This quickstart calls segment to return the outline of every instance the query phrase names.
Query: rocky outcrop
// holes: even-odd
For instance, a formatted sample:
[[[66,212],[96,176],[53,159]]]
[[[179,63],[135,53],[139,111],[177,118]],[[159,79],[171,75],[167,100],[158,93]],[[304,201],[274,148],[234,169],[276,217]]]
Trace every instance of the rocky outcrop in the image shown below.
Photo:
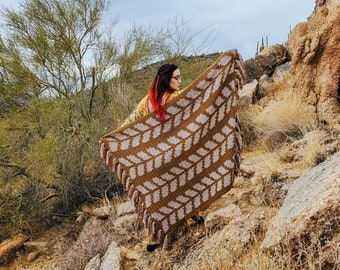
[[[317,0],[314,12],[308,19],[308,21],[297,24],[290,34],[287,47],[292,58],[290,87],[301,94],[307,102],[315,107],[320,123],[327,124],[333,130],[340,130],[340,45],[340,2],[336,0]]]
[[[258,80],[259,84],[253,97],[241,91],[240,106],[241,109],[252,103],[261,93],[265,93],[266,88],[282,79],[285,74],[285,80],[284,84],[285,90],[289,90],[299,94],[306,103],[312,107],[311,114],[315,115],[320,126],[326,126],[336,133],[340,131],[340,31],[340,2],[336,0],[317,0],[314,12],[308,19],[308,21],[297,24],[290,34],[286,47],[282,45],[275,45],[267,47],[253,58],[246,60],[244,64],[246,75],[245,85],[244,89]]]
[[[285,246],[285,248],[294,247],[294,240],[309,239],[307,243],[315,240],[325,244],[332,241],[335,236],[339,234],[340,212],[340,152],[319,165],[308,171],[295,181],[290,187],[287,195],[278,213],[272,220],[270,224],[265,238],[262,243],[262,248],[270,248],[280,246]],[[336,262],[327,262],[334,265]]]
[[[252,82],[254,79],[259,80],[260,77],[265,74],[271,76],[277,66],[279,66],[285,63],[290,60],[288,52],[286,48],[282,45],[277,44],[272,46],[266,47],[257,55],[253,58],[249,59],[244,62],[244,67],[246,75],[245,84]]]
[[[250,214],[242,215],[240,209],[233,204],[232,207],[212,213],[210,221],[215,224],[222,220],[227,223],[221,229],[213,233],[208,237],[202,241],[202,242],[198,249],[197,246],[191,247],[185,260],[179,264],[175,265],[174,269],[183,270],[208,269],[228,269],[221,267],[219,258],[220,254],[229,254],[231,260],[238,260],[236,254],[250,244],[256,231],[260,224],[259,219]],[[211,223],[207,226],[210,227]]]
[[[120,248],[116,242],[114,241],[113,241],[108,248],[102,260],[99,270],[118,270],[122,269],[121,266],[121,252]]]

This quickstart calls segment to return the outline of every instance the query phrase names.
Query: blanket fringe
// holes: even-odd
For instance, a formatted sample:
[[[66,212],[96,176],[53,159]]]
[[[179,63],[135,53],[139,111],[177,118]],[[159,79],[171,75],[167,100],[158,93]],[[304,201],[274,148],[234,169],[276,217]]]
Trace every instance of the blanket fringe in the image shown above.
[[[147,222],[148,216],[147,211],[145,208],[142,214],[143,214],[142,218],[143,217],[142,219],[144,224],[145,224],[145,227],[147,227]]]
[[[138,205],[138,200],[139,202],[138,197],[138,192],[139,191],[135,190],[132,195],[131,199],[132,199],[136,208]]]
[[[166,235],[164,239],[163,243],[161,243],[162,247],[162,249],[166,250],[170,248],[170,239],[169,235]]]

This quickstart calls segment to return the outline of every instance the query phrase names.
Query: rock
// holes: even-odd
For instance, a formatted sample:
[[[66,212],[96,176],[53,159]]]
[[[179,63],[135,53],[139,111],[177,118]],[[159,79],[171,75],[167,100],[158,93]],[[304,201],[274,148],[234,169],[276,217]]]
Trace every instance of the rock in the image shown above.
[[[77,239],[72,245],[65,255],[65,264],[70,265],[80,265],[85,268],[85,263],[104,250],[112,243],[116,236],[110,219],[105,220],[96,218],[97,217],[92,217],[87,220],[84,226]]]
[[[136,207],[135,209],[134,205],[132,201],[127,201],[123,203],[119,205],[118,205],[116,210],[117,212],[117,216],[121,216],[127,214],[133,213],[136,212]]]
[[[263,204],[264,203],[263,188],[260,186],[255,186],[250,189],[249,199],[249,203],[254,206],[259,206]]]
[[[97,208],[93,210],[93,216],[94,216],[99,219],[107,219],[109,217],[109,213],[110,211],[109,207],[103,206],[104,207]]]
[[[259,220],[251,215],[245,215],[237,216],[233,219],[220,231],[215,232],[213,235],[203,240],[202,244],[200,248],[194,247],[188,251],[188,254],[184,261],[179,265],[175,265],[174,269],[182,270],[209,269],[228,269],[221,266],[221,261],[219,256],[223,256],[224,260],[228,256],[235,259],[233,254],[237,254],[242,249],[249,244],[253,236],[260,224]]]
[[[88,213],[84,212],[80,211],[82,212],[78,212],[77,215],[76,221],[75,221],[77,224],[84,225],[90,216]]]
[[[39,251],[36,251],[29,253],[27,257],[27,261],[30,262],[34,261],[36,259],[40,256],[40,252]]]
[[[339,88],[340,80],[339,76],[340,72],[340,30],[340,5],[338,0],[329,0],[327,1],[318,1],[313,14],[309,17],[307,22],[297,24],[291,32],[289,36],[287,47],[292,57],[290,74],[291,73],[292,79],[288,87],[301,94],[308,104],[315,106],[315,110],[318,114],[319,121],[327,124],[331,130],[340,131],[340,123]]]
[[[230,224],[230,225],[225,228],[225,233],[223,236],[227,244],[227,250],[234,250],[237,248],[242,248],[248,244],[251,239],[252,235],[257,229],[261,225],[258,219],[249,213],[248,215],[243,215],[235,218]]]
[[[238,105],[238,109],[242,110],[247,108],[254,102],[255,96],[258,90],[258,82],[255,78],[251,83],[245,84],[242,89],[239,93]]]
[[[248,96],[251,99],[253,99],[255,95],[258,88],[258,82],[255,78],[251,83],[245,84],[239,94],[240,97],[244,96]]]
[[[303,174],[300,178],[296,179],[289,189],[286,197],[277,215],[271,221],[264,240],[261,245],[262,248],[268,248],[277,246],[294,239],[302,235],[320,235],[323,231],[328,230],[334,226],[338,226],[340,214],[340,152],[339,152],[327,160]],[[332,228],[336,231],[340,228]]]
[[[276,82],[275,83],[282,81],[287,73],[289,72],[291,66],[291,62],[287,62],[275,68],[274,72],[271,78],[272,78],[272,82]]]
[[[101,262],[100,258],[100,254],[98,254],[90,260],[86,265],[84,269],[85,270],[99,270]]]
[[[230,222],[234,218],[242,215],[242,213],[240,209],[237,205],[233,204],[228,205],[228,206],[211,213],[208,214],[205,219],[204,224],[207,229],[216,226],[221,226],[226,224]]]
[[[245,83],[252,82],[254,79],[259,80],[260,77],[265,74],[270,76],[274,71],[277,66],[281,65],[290,60],[288,52],[286,48],[282,45],[277,44],[272,46],[264,47],[266,48],[253,58],[249,59],[244,62],[244,66],[246,77]]]
[[[135,226],[133,225],[136,223],[137,219],[137,214],[128,214],[130,215],[121,216],[114,220],[114,225],[118,234],[126,234],[130,232],[134,229]]]
[[[240,170],[241,174],[245,177],[250,177],[254,175],[255,173],[255,171],[253,167],[249,165],[241,163],[240,166]]]
[[[100,270],[118,270],[122,269],[121,266],[121,251],[118,245],[115,241],[113,241],[108,248],[104,256],[103,257],[100,267]]]
[[[266,204],[277,206],[275,207],[281,206],[283,202],[288,190],[291,183],[290,181],[281,181],[277,182],[271,183],[270,187],[268,187],[268,189],[265,195],[265,201],[268,203]]]
[[[261,92],[265,92],[267,89],[271,87],[273,82],[271,77],[269,77],[269,76],[265,74],[261,76],[259,80],[259,87],[261,91]]]
[[[251,100],[253,99],[246,95],[242,96],[240,96],[239,100],[238,98],[237,106],[239,111],[243,111],[249,108],[253,101]]]

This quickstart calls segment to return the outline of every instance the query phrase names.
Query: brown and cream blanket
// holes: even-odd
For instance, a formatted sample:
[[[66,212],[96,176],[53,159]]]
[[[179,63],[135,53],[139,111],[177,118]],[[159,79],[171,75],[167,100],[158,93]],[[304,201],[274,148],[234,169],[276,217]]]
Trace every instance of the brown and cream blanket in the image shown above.
[[[165,124],[160,122],[156,113],[152,113],[126,125],[103,136],[100,140],[101,155],[110,169],[115,172],[132,199],[150,234],[160,241],[163,249],[169,248],[171,243],[171,235],[182,222],[207,208],[214,201],[229,190],[239,167],[241,143],[241,137],[237,113],[238,92],[242,87],[244,73],[242,67],[242,59],[237,50],[231,50],[224,53],[203,73],[180,94],[168,103],[166,107]]]

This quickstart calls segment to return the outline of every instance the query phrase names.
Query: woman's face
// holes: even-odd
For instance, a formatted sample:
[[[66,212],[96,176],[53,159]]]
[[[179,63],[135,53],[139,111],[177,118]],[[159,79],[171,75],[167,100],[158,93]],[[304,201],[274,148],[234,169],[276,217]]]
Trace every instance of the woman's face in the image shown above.
[[[180,71],[181,70],[177,69],[173,71],[172,76],[170,80],[169,87],[170,85],[171,90],[176,91],[178,91],[180,88],[181,82],[181,78]]]

